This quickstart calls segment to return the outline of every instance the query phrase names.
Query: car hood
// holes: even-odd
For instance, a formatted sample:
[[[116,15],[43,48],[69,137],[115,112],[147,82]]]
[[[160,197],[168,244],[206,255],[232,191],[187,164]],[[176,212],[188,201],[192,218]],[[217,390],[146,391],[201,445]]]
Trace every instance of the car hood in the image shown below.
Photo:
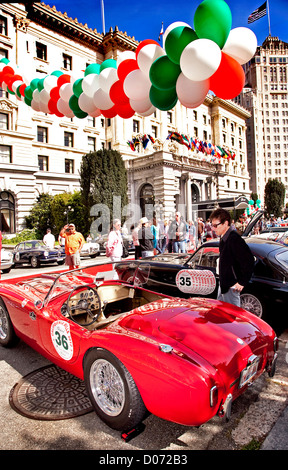
[[[224,303],[212,299],[194,298],[186,300],[178,299],[166,301],[166,299],[152,303],[137,309],[142,315],[127,317],[121,323],[127,327],[136,330],[144,335],[151,335],[161,337],[160,341],[165,343],[165,336],[168,344],[174,347],[176,342],[180,351],[182,344],[187,354],[187,349],[206,360],[217,370],[221,370],[223,374],[236,375],[246,366],[248,358],[253,354],[262,356],[264,347],[267,346],[267,338],[257,326],[257,320],[253,322],[253,316],[247,312],[230,304]],[[154,307],[162,305],[159,311],[146,315],[148,309],[153,309],[153,303]]]

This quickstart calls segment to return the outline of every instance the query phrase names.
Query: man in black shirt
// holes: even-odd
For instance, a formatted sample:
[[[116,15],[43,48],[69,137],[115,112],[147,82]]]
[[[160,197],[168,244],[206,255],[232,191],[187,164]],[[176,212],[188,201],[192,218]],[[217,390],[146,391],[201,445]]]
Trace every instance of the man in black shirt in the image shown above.
[[[240,306],[240,293],[249,281],[252,275],[254,266],[254,258],[249,247],[238,233],[231,228],[231,218],[229,212],[220,208],[213,211],[210,217],[212,224],[212,228],[220,239],[219,252],[220,250],[219,263],[219,282],[218,299],[235,305]]]

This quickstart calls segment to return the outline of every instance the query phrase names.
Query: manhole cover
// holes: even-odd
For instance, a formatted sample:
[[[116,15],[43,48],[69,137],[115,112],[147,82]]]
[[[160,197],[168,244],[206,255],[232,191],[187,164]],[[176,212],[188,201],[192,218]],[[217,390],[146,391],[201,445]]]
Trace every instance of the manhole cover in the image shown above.
[[[29,374],[21,379],[13,388],[10,393],[9,400],[10,406],[17,412],[22,415],[33,419],[44,420],[62,420],[82,415],[94,411],[89,399],[86,394],[85,385],[81,380],[65,371],[53,365],[48,365]]]

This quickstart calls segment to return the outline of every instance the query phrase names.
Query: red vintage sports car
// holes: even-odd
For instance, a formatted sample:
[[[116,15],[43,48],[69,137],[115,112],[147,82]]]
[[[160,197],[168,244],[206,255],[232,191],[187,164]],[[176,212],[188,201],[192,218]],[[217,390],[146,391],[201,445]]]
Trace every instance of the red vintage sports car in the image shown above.
[[[139,277],[146,282],[150,266],[140,265],[141,273],[134,272],[138,283],[109,280],[103,281],[108,264],[68,272],[30,276],[25,278],[2,281],[0,287],[0,345],[9,347],[19,338],[55,364],[85,381],[88,395],[99,417],[113,429],[127,431],[143,421],[148,411],[166,420],[189,426],[198,426],[206,422],[216,415],[229,417],[232,401],[244,392],[248,385],[266,371],[270,376],[274,373],[277,354],[277,338],[271,327],[256,316],[242,309],[208,298],[197,298],[181,299],[155,293],[139,285]]]

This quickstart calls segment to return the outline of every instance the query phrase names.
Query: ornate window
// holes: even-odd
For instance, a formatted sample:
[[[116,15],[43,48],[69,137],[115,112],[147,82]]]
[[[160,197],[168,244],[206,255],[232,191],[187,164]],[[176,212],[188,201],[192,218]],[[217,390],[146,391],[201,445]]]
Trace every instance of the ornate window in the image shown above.
[[[13,196],[10,192],[6,191],[2,191],[0,194],[0,229],[2,233],[15,233],[15,200]]]

